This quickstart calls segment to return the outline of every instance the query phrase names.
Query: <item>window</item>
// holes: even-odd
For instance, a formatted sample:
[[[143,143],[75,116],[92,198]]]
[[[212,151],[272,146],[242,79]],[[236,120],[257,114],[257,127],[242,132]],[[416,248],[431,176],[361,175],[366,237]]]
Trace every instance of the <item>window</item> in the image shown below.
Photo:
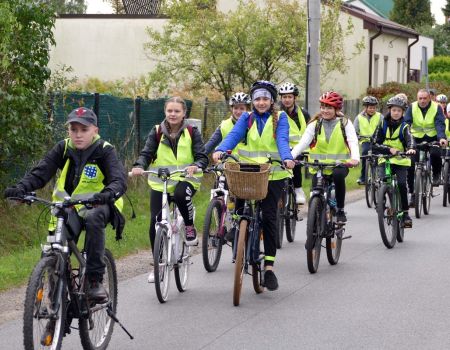
[[[379,60],[379,56],[380,55],[376,54],[374,56],[374,61],[373,80],[374,84],[373,85],[374,87],[378,87],[378,70]]]
[[[401,58],[397,58],[397,81],[398,83],[402,83],[401,68]]]
[[[386,83],[387,81],[388,64],[388,56],[384,56],[384,66],[383,79],[383,83]]]

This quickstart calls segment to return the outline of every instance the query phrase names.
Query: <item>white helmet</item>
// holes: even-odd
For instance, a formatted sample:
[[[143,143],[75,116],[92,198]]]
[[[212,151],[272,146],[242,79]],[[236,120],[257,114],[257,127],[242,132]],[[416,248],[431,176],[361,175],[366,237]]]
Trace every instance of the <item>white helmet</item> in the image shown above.
[[[447,103],[448,101],[448,99],[446,95],[442,94],[441,94],[436,97],[436,101],[442,103]]]
[[[299,95],[299,91],[298,87],[294,84],[289,82],[286,82],[281,85],[280,86],[278,90],[279,95],[288,94],[294,94],[292,95],[297,96]]]
[[[238,104],[244,104],[249,105],[251,102],[249,95],[243,92],[238,92],[233,95],[232,96],[229,101],[229,105],[232,106]]]

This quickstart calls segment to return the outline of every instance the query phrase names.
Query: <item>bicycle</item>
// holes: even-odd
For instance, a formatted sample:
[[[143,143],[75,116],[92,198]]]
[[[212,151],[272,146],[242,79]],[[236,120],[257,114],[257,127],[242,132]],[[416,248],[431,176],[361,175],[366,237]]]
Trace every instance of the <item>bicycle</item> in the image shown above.
[[[307,253],[307,264],[309,272],[313,274],[317,272],[319,264],[322,245],[322,240],[326,239],[326,245],[327,259],[330,265],[336,265],[339,261],[343,240],[351,238],[353,236],[344,236],[345,230],[345,224],[338,224],[336,218],[336,213],[337,209],[334,191],[334,185],[330,176],[322,174],[325,169],[332,169],[336,167],[345,166],[345,164],[339,164],[321,163],[316,160],[313,162],[300,162],[317,169],[316,178],[317,176],[317,184],[312,190],[312,194],[308,203],[307,230],[307,238],[305,246]]]
[[[446,207],[449,202],[450,204],[450,148],[447,148],[443,156],[443,162],[444,162],[442,174],[443,194],[443,206]]]
[[[382,240],[385,246],[389,249],[393,248],[398,240],[400,243],[404,241],[404,228],[403,217],[404,213],[402,207],[400,193],[397,181],[397,176],[392,173],[390,159],[394,157],[404,157],[409,156],[404,152],[399,152],[395,155],[377,155],[377,158],[385,159],[385,174],[379,193],[377,211],[379,227]]]
[[[365,172],[364,176],[365,180],[365,197],[368,208],[376,207],[377,203],[377,193],[380,186],[380,181],[376,170],[378,158],[372,154],[372,146],[373,138],[369,137],[359,136],[358,139],[361,140],[361,139],[371,141],[371,146],[368,152],[368,154],[360,157],[361,159],[365,159],[366,164],[365,167]]]
[[[184,221],[175,203],[170,203],[170,197],[166,187],[172,176],[180,174],[186,175],[186,169],[177,170],[171,171],[167,168],[159,168],[158,171],[149,170],[141,172],[144,175],[156,175],[163,183],[161,220],[155,223],[156,231],[153,254],[154,258],[154,274],[156,295],[160,303],[165,303],[168,299],[171,271],[174,271],[176,285],[179,292],[184,292],[187,288],[189,277],[189,273],[191,262],[191,248],[186,244],[185,229]],[[131,171],[128,176],[132,176]],[[195,216],[195,207],[194,209],[194,218]]]
[[[228,230],[236,230],[238,224],[233,216],[232,207],[233,202],[230,201],[224,173],[223,164],[218,164],[206,170],[205,173],[213,173],[215,176],[215,184],[211,192],[210,202],[206,210],[203,228],[202,249],[203,262],[205,269],[209,272],[215,272],[220,261],[222,251],[222,247],[226,242],[225,237]],[[230,154],[225,154],[222,160],[224,161],[229,157],[236,160],[236,158]]]
[[[431,177],[431,165],[429,152],[431,147],[440,148],[439,143],[435,141],[430,143],[426,142],[422,142],[416,146],[419,151],[419,160],[416,164],[415,169],[415,181],[414,186],[415,200],[414,204],[415,208],[415,214],[416,218],[420,218],[423,210],[424,215],[428,215],[430,211],[431,199],[433,196],[433,189]]]
[[[83,349],[106,349],[111,339],[114,323],[118,323],[131,339],[133,338],[116,317],[118,292],[117,287],[117,276],[114,258],[109,250],[105,249],[104,261],[106,266],[103,283],[108,293],[108,299],[100,303],[91,302],[87,296],[88,286],[86,272],[86,255],[84,248],[80,253],[76,243],[77,231],[69,220],[75,205],[83,205],[88,209],[97,203],[92,200],[73,200],[67,199],[62,202],[52,202],[36,197],[35,193],[30,193],[21,198],[9,198],[27,204],[40,203],[50,208],[57,221],[55,232],[47,236],[47,244],[42,245],[41,259],[34,268],[28,283],[24,306],[24,321],[23,326],[24,348],[28,350],[49,347],[53,349],[61,349],[62,339],[66,334],[71,334],[71,324],[74,318],[78,318],[79,334]]]

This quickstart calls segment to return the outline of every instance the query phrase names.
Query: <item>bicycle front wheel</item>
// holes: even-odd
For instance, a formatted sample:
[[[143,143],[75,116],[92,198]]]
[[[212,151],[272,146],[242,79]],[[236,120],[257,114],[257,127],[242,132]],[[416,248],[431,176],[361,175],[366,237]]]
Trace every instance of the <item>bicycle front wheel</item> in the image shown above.
[[[57,256],[49,256],[41,259],[34,269],[29,281],[26,293],[24,308],[24,322],[23,326],[24,348],[27,350],[46,348],[54,350],[58,350],[61,348],[65,325],[67,300],[66,295],[65,279],[59,277],[59,273],[57,265]]]
[[[326,246],[327,258],[330,265],[336,265],[339,261],[342,244],[342,237],[344,229],[345,228],[341,227],[334,231],[332,236],[326,238]],[[330,219],[332,222],[333,227],[334,225],[335,217],[330,210],[329,215],[332,215]]]
[[[393,197],[392,192],[390,186],[384,185],[380,188],[379,193],[377,209],[378,219],[380,232],[382,240],[385,246],[389,249],[393,248],[396,242],[397,234],[397,228],[398,222],[396,215],[395,203],[393,201]]]
[[[108,304],[102,305],[96,305],[90,308],[90,315],[89,319],[81,318],[79,320],[79,333],[83,349],[88,350],[103,350],[107,348],[112,336],[114,324],[115,323],[108,314],[108,307],[115,315],[117,311],[117,298],[118,294],[117,281],[117,274],[115,262],[111,252],[105,248],[104,262],[106,266],[106,270],[104,275],[103,284],[109,296]]]
[[[366,159],[365,162],[366,162],[365,173],[365,193],[366,203],[368,207],[368,208],[372,208],[374,191],[373,190],[373,186],[372,169],[372,165],[370,159]]]
[[[449,170],[449,161],[446,161],[444,165],[443,172],[443,206],[446,207],[447,207],[447,203],[449,203],[450,201],[450,195],[449,190],[450,180],[449,175],[450,177]]]
[[[414,187],[415,199],[414,203],[415,209],[415,214],[416,218],[420,218],[422,213],[423,197],[423,184],[422,171],[421,169],[417,169],[415,173],[415,182]]]
[[[189,279],[189,274],[191,262],[190,261],[190,248],[183,242],[182,250],[177,265],[174,266],[174,272],[176,285],[179,292],[184,292],[187,288],[188,283]]]
[[[221,230],[222,202],[214,198],[209,204],[205,215],[205,219],[203,227],[202,248],[203,263],[205,268],[208,272],[215,272],[220,261],[222,250],[223,237],[219,237],[219,233]]]
[[[395,203],[396,201],[397,215],[397,219],[398,217],[397,224],[397,231],[396,238],[399,243],[402,243],[404,240],[404,228],[405,230],[404,223],[403,211],[402,207],[400,193],[398,187],[396,187],[396,198]],[[398,214],[401,213],[401,215]]]
[[[164,303],[167,301],[170,281],[170,263],[168,255],[169,249],[170,249],[167,234],[167,228],[163,227],[159,227],[156,233],[154,252],[154,268],[155,288],[158,299],[160,303]]]
[[[236,249],[235,270],[234,279],[233,298],[233,302],[234,306],[238,306],[240,303],[240,299],[245,266],[246,243],[247,237],[247,232],[248,224],[247,220],[241,220],[239,227],[239,233],[237,245]]]
[[[324,209],[321,201],[319,197],[313,197],[310,201],[308,212],[307,225],[307,240],[305,246],[307,253],[307,263],[308,269],[310,273],[316,273],[318,269],[320,258],[321,247],[321,243],[322,239],[321,234],[323,227],[323,215]]]
[[[283,244],[284,232],[284,226],[285,220],[284,216],[285,212],[285,203],[282,195],[278,203],[276,215],[277,228],[276,237],[276,247],[277,249],[281,249]]]
[[[286,214],[285,222],[286,230],[286,235],[287,241],[291,243],[295,240],[296,227],[298,212],[298,205],[295,199],[295,194],[291,188],[287,195],[287,201],[288,205],[286,209],[287,213]]]
[[[433,195],[433,188],[431,180],[431,176],[428,172],[424,179],[423,192],[424,190],[423,201],[423,211],[425,215],[429,215],[431,208],[431,199]]]

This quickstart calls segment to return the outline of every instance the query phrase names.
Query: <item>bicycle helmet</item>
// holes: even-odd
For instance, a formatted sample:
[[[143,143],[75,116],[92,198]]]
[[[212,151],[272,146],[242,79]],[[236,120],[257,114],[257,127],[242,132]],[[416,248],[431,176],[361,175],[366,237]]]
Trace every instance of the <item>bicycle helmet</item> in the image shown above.
[[[339,110],[342,109],[343,103],[343,97],[338,93],[334,91],[329,91],[325,93],[320,97],[319,101],[324,104],[329,105]]]
[[[362,100],[363,107],[364,106],[369,106],[378,105],[378,101],[376,97],[372,96],[365,96]]]
[[[396,106],[401,108],[406,111],[407,105],[403,98],[396,96],[392,97],[387,101],[387,107],[390,108],[394,106]]]
[[[279,87],[278,92],[279,95],[288,94],[294,94],[292,95],[297,96],[299,95],[299,91],[298,87],[294,84],[289,82],[285,82]]]
[[[231,97],[229,101],[229,105],[232,106],[238,104],[244,104],[249,105],[251,102],[249,95],[243,92],[238,92],[231,96]]]
[[[276,101],[277,97],[277,90],[275,84],[269,81],[263,80],[258,80],[252,84],[250,91],[250,94],[253,98],[253,94],[256,90],[261,89],[265,89],[269,91],[271,95],[274,102]]]
[[[440,103],[447,103],[448,101],[448,99],[446,95],[442,94],[441,94],[436,97],[436,101]]]

